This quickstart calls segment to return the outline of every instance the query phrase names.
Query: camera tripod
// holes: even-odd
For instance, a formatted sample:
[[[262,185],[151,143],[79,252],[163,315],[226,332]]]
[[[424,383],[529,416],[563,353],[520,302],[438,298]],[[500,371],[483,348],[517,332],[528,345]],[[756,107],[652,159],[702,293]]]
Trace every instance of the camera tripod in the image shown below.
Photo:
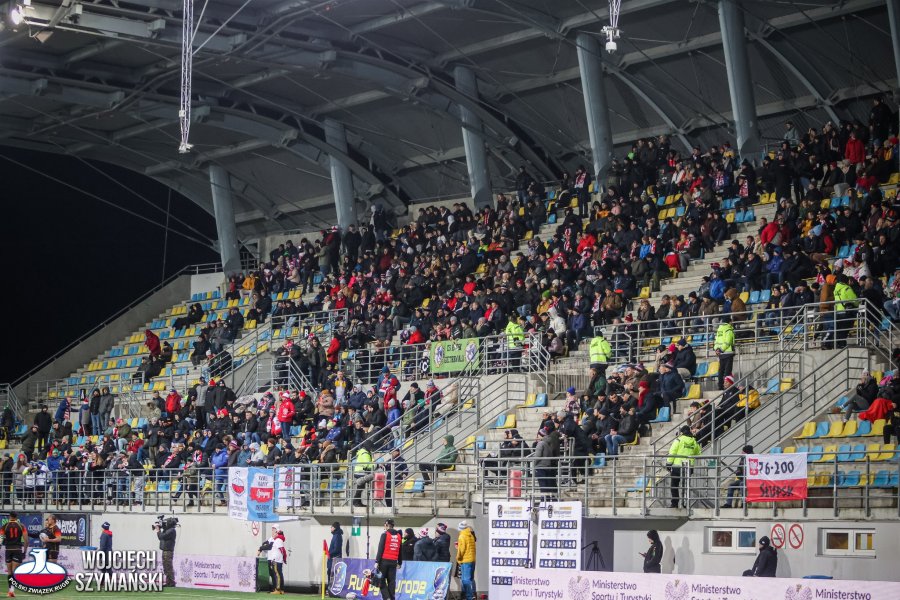
[[[582,553],[590,547],[591,551],[585,564],[585,571],[608,571],[597,541],[595,541],[582,548]]]

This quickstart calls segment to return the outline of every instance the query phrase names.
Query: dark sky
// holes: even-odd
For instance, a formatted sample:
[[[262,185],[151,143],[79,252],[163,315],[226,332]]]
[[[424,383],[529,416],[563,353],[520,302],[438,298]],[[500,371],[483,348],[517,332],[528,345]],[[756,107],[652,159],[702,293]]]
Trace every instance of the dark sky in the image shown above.
[[[11,382],[162,281],[165,230],[0,158],[0,178],[4,208],[0,238],[0,258],[6,276],[2,301],[4,340],[0,373],[0,382]],[[106,164],[94,164],[156,205],[160,211],[75,158],[0,147],[0,156],[9,157],[163,224],[169,188],[142,175]],[[213,250],[169,232],[165,270],[167,277],[188,264],[216,262],[220,259]],[[185,198],[173,192],[170,213],[206,235],[205,241],[216,238],[214,218]],[[173,221],[169,227],[200,237]]]

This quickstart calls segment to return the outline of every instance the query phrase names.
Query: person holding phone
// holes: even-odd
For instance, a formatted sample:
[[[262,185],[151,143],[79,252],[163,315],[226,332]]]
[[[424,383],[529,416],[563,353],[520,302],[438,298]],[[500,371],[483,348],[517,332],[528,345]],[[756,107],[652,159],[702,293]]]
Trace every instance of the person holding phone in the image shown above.
[[[644,558],[643,573],[661,573],[661,561],[663,553],[663,547],[658,532],[654,530],[647,531],[647,537],[650,543],[648,551],[639,553]]]

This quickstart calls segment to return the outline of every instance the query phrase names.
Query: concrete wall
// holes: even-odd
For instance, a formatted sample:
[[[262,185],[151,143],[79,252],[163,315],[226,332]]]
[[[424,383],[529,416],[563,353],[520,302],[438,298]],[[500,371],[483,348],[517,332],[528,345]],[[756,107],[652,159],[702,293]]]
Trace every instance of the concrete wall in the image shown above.
[[[374,560],[384,521],[383,517],[362,518],[361,536],[351,537],[351,520],[346,517],[323,518],[299,516],[297,520],[280,522],[279,526],[284,532],[289,557],[284,570],[288,587],[317,587],[321,578],[322,562],[322,540],[331,541],[330,526],[335,521],[339,521],[344,532],[345,556],[365,559],[368,545],[368,556]],[[178,515],[180,522],[176,551],[192,554],[204,554],[228,556],[255,556],[257,549],[269,534],[271,524],[261,523],[258,534],[254,535],[252,523],[232,519],[224,515]],[[94,515],[91,520],[91,544],[96,545],[99,539],[101,522],[109,521],[113,532],[116,550],[156,549],[159,545],[151,526],[158,516],[153,513],[114,513]],[[423,527],[428,527],[432,533],[440,519],[422,517],[414,518],[396,517],[396,526],[401,529],[412,527],[417,533]],[[457,537],[458,519],[445,520],[454,543]],[[457,589],[459,580],[454,580],[451,589]]]
[[[900,581],[897,558],[900,553],[900,523],[893,521],[879,521],[819,520],[811,519],[800,523],[804,532],[802,547],[795,550],[786,545],[778,553],[778,565],[777,576],[800,578],[809,575],[825,575],[840,579]],[[755,529],[757,537],[770,536],[774,523],[781,523],[786,531],[797,522],[784,519],[770,520],[692,520],[678,526],[671,522],[666,530],[666,522],[647,523],[638,530],[615,530],[614,554],[616,571],[642,572],[642,559],[637,553],[646,551],[647,544],[646,530],[656,527],[664,544],[663,573],[739,576],[745,570],[751,568],[756,556],[756,550],[735,554],[710,553],[708,547],[707,528],[738,527]],[[824,556],[821,552],[820,538],[822,529],[846,529],[851,528],[875,530],[875,557]]]
[[[183,300],[189,299],[194,293],[204,293],[218,290],[225,284],[225,278],[223,273],[217,273],[198,274],[190,276],[190,295]]]
[[[27,384],[31,381],[35,382],[61,379],[76,371],[90,361],[176,304],[190,298],[191,276],[184,275],[175,279],[158,291],[117,318],[105,324],[93,334],[37,371],[24,381],[15,387],[15,392],[23,404],[29,400],[27,393]]]

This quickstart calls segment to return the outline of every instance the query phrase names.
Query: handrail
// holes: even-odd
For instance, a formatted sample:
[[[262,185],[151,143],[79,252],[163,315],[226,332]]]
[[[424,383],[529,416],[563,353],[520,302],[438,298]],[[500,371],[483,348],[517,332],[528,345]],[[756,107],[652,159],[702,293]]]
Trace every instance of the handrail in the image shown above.
[[[21,419],[24,415],[21,404],[12,385],[8,383],[2,383],[0,386],[0,398],[4,399],[6,404],[9,405],[16,417]]]
[[[165,279],[161,283],[156,285],[122,308],[118,310],[85,333],[79,336],[74,340],[12,382],[15,387],[26,381],[37,372],[53,362],[88,338],[104,328],[111,322],[125,314],[133,308],[181,276],[208,273],[213,273],[221,271],[221,265],[214,263],[205,263],[203,264],[187,265],[174,274]]]

